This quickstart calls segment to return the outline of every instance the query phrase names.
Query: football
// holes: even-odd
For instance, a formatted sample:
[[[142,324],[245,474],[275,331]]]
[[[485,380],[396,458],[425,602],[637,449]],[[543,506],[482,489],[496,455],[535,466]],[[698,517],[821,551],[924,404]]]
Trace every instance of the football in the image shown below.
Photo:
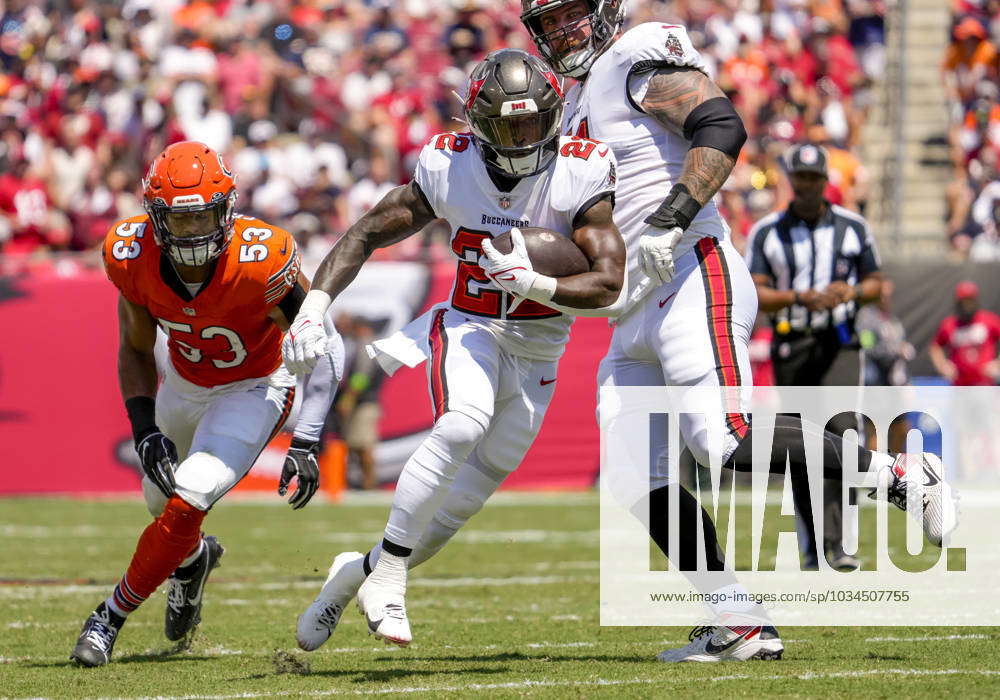
[[[589,262],[580,248],[567,237],[547,229],[535,227],[520,228],[525,241],[526,249],[534,270],[544,275],[555,277],[562,277],[584,273],[590,270]],[[493,239],[492,243],[499,252],[506,254],[511,252],[511,234],[507,232]]]

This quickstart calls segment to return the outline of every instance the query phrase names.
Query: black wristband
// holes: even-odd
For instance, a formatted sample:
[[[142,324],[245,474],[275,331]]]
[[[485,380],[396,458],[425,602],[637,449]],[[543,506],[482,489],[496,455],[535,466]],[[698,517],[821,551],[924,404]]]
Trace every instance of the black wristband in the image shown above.
[[[136,396],[125,400],[125,407],[131,424],[134,441],[137,445],[145,435],[157,429],[155,418],[155,401],[152,397],[144,396]]]
[[[686,230],[702,208],[701,204],[691,196],[689,189],[682,182],[674,185],[664,201],[656,211],[645,219],[645,223],[659,227],[668,229],[676,226]]]

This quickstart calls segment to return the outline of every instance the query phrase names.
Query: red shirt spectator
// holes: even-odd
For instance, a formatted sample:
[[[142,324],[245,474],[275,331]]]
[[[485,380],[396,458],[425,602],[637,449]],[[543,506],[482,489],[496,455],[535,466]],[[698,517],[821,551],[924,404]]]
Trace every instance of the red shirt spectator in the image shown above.
[[[48,244],[46,225],[50,203],[44,181],[26,172],[23,164],[19,164],[12,173],[6,173],[0,176],[0,210],[10,218],[12,236],[3,249],[6,254],[30,253],[40,246]]]
[[[972,282],[961,282],[956,288],[956,299],[958,314],[946,317],[942,322],[931,346],[931,357],[941,373],[957,386],[996,385],[997,353],[997,343],[1000,338],[1000,315],[978,308],[978,288]],[[947,364],[941,364],[940,360],[947,352]]]

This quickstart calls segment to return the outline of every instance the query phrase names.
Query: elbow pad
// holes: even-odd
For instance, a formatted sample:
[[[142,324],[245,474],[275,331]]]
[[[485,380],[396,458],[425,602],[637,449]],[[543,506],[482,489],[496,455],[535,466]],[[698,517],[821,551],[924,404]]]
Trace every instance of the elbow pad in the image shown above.
[[[721,151],[736,159],[747,138],[747,133],[741,119],[730,100],[724,97],[718,97],[706,101],[697,106],[688,116],[683,126],[684,137],[691,142],[691,147],[706,147]]]

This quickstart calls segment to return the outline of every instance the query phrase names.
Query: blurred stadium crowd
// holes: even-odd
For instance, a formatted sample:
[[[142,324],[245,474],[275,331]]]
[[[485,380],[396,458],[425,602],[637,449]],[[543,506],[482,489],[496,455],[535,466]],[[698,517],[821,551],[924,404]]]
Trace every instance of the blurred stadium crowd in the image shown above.
[[[286,227],[300,238],[307,262],[320,258],[346,227],[393,186],[408,179],[420,146],[436,131],[461,128],[459,100],[470,66],[490,50],[509,45],[534,50],[519,20],[517,0],[332,0],[252,2],[245,0],[127,0],[123,2],[0,0],[0,259],[8,265],[45,259],[47,251],[91,251],[115,219],[141,212],[137,186],[150,159],[169,142],[196,138],[225,153],[239,176],[240,210]],[[885,0],[631,0],[630,23],[669,20],[685,24],[746,121],[751,138],[721,199],[739,242],[756,219],[788,201],[779,158],[791,142],[807,139],[825,143],[831,152],[831,200],[863,211],[868,177],[855,152],[871,101],[871,84],[883,68]],[[379,253],[397,259],[421,260],[444,255],[443,236],[434,232]]]
[[[954,176],[948,190],[949,217],[948,231],[955,249],[977,261],[1000,260],[1000,169],[997,164],[1000,159],[1000,0],[953,0],[952,40],[942,65],[950,119],[949,143]]]

